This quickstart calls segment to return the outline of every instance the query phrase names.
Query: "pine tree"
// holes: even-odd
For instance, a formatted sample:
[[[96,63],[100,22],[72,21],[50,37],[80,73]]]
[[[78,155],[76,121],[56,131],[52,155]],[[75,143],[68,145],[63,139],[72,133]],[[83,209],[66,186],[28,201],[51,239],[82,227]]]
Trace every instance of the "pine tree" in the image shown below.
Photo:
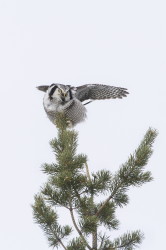
[[[35,196],[34,204],[32,205],[35,222],[39,224],[45,233],[47,237],[50,246],[60,249],[71,250],[115,250],[119,249],[124,250],[132,250],[139,246],[143,239],[143,234],[139,231],[129,232],[115,239],[109,238],[109,231],[118,229],[119,222],[116,218],[115,213],[117,208],[127,205],[129,201],[127,193],[128,189],[133,186],[139,187],[143,184],[152,181],[151,172],[143,170],[152,154],[152,146],[157,134],[156,130],[149,128],[139,146],[134,153],[130,155],[127,161],[113,174],[107,170],[101,170],[90,175],[87,163],[87,159],[86,155],[76,153],[78,141],[78,135],[76,131],[67,128],[67,120],[60,114],[56,121],[58,132],[57,138],[53,139],[50,143],[56,158],[56,163],[48,164],[43,164],[42,171],[48,175],[48,180],[41,189],[39,193]],[[58,223],[57,207],[64,207],[70,214],[73,223],[72,227],[68,225],[63,226]],[[71,239],[73,229],[77,232],[78,237]],[[106,229],[105,233],[100,232],[101,225]],[[99,197],[102,197],[99,203]]]

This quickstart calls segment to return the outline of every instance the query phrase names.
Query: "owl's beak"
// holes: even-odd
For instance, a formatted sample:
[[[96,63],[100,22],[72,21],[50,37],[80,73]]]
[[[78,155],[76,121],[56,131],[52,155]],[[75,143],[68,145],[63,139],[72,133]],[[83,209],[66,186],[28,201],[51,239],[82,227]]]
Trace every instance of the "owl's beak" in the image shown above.
[[[61,96],[61,100],[64,102],[65,101],[65,97],[63,96]]]
[[[67,92],[63,91],[61,94],[61,98],[63,102],[64,102],[67,95]]]

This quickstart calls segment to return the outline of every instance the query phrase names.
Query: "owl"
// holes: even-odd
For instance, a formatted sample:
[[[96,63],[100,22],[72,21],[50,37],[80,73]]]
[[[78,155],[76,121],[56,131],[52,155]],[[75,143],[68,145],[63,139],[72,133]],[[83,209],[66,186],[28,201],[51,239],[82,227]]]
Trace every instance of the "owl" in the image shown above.
[[[54,123],[56,118],[56,114],[60,113],[64,114],[67,120],[70,127],[72,127],[81,122],[85,120],[86,116],[86,110],[85,106],[95,100],[113,99],[126,97],[128,93],[126,88],[116,87],[107,85],[97,84],[88,84],[76,87],[70,85],[56,84],[52,83],[50,86],[46,85],[38,86],[37,89],[45,92],[43,103],[44,108],[49,119]]]

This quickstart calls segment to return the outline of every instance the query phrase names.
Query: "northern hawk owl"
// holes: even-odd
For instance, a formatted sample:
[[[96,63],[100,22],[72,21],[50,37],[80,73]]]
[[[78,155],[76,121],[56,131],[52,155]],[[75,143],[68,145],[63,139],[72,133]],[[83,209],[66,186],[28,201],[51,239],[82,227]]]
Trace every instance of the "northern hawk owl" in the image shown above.
[[[95,100],[111,99],[120,98],[126,97],[128,93],[126,88],[116,87],[107,85],[95,84],[88,84],[76,87],[68,85],[58,84],[51,84],[50,86],[46,85],[38,86],[37,89],[45,92],[43,103],[44,108],[50,120],[54,123],[56,118],[56,114],[60,112],[64,114],[68,121],[70,126],[74,126],[78,123],[84,121],[86,117],[86,110],[85,105]]]

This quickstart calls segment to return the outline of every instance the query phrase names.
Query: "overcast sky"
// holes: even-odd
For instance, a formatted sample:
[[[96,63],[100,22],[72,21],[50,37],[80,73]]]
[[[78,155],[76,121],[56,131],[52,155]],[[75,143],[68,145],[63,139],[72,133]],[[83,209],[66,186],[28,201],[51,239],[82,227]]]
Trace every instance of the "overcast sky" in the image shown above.
[[[130,95],[126,98],[121,100],[100,101],[87,105],[88,117],[86,121],[75,128],[79,131],[79,152],[87,154],[91,171],[106,169],[115,172],[118,168],[136,148],[147,130],[151,126],[159,131],[159,135],[155,143],[154,152],[147,167],[153,173],[154,181],[138,189],[134,188],[130,192],[130,203],[127,207],[118,210],[117,215],[121,222],[120,230],[112,234],[117,236],[127,231],[139,229],[145,233],[145,240],[139,249],[144,250],[152,250],[161,249],[165,246],[166,220],[165,182],[166,168],[165,160],[166,150],[166,12],[166,5],[164,0],[103,0],[81,0],[27,0],[0,0],[0,44],[1,128],[0,133],[1,157],[0,192],[1,201],[0,210],[0,250],[44,250],[48,249],[47,241],[38,225],[33,223],[31,206],[34,194],[38,192],[46,177],[41,171],[40,165],[45,162],[50,163],[55,159],[48,142],[56,135],[56,129],[47,118],[42,105],[43,93],[36,90],[35,86],[57,82],[76,86],[88,83],[100,83],[129,88]],[[63,214],[62,224],[66,219]]]

